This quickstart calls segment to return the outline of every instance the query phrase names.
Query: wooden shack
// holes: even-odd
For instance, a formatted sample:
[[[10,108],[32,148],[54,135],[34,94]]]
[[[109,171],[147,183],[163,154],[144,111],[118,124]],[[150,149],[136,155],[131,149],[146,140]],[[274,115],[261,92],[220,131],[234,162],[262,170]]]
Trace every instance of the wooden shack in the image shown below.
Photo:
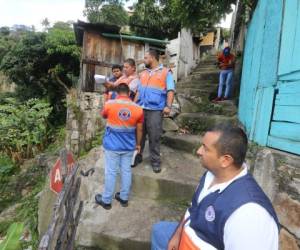
[[[112,64],[121,64],[125,59],[130,58],[135,59],[140,71],[143,66],[144,53],[151,48],[158,50],[163,54],[165,53],[165,49],[168,41],[122,34],[120,32],[120,27],[112,25],[97,23],[95,24],[79,21],[74,24],[74,28],[77,44],[82,47],[81,66],[81,74],[79,86],[79,90],[86,92],[93,92],[98,90],[95,85],[94,78],[94,74],[110,75]]]

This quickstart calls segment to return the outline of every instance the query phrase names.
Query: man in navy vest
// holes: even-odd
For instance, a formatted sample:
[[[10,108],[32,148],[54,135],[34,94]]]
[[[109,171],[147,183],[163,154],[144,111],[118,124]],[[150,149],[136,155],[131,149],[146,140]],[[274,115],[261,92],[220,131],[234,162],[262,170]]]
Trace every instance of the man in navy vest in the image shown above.
[[[180,223],[174,222],[159,222],[153,226],[152,235],[152,250],[200,250],[214,250],[218,249],[233,250],[278,250],[278,245],[279,223],[275,212],[270,201],[248,171],[244,162],[247,149],[247,137],[241,128],[235,127],[231,125],[220,125],[208,131],[207,131],[202,140],[202,145],[197,152],[201,159],[202,165],[208,170],[202,177],[192,200],[191,206],[187,210]]]

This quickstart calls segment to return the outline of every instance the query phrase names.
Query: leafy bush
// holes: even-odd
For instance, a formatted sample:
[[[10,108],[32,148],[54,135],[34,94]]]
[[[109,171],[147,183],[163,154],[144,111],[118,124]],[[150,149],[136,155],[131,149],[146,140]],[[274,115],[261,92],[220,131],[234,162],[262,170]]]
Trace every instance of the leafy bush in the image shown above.
[[[14,171],[15,167],[15,165],[8,156],[4,155],[1,155],[0,153],[0,179],[1,177],[1,176],[13,174],[11,173]]]
[[[19,162],[25,158],[31,157],[41,150],[42,150],[47,141],[47,119],[52,109],[47,101],[35,99],[30,99],[24,103],[20,103],[13,98],[7,98],[5,104],[0,105],[0,152],[4,153],[10,157],[15,162]]]

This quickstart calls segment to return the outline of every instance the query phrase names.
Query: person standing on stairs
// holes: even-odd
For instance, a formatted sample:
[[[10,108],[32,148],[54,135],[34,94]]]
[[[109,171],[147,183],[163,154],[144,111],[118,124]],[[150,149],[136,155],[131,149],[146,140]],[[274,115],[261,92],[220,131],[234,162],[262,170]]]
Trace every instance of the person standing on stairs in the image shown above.
[[[142,162],[142,154],[145,146],[146,136],[148,134],[151,163],[154,173],[161,172],[160,146],[160,142],[162,131],[162,124],[163,116],[167,116],[170,114],[172,105],[174,98],[175,86],[173,76],[170,70],[159,63],[159,55],[157,51],[153,50],[149,50],[145,55],[144,61],[146,68],[140,75],[140,84],[138,87],[138,91],[135,100],[144,110],[144,117],[145,121],[144,124],[141,154],[138,154],[135,159],[135,163],[133,167]]]
[[[117,88],[117,98],[106,102],[101,115],[108,120],[107,121],[103,142],[105,162],[104,190],[102,194],[97,194],[95,197],[96,202],[105,209],[110,209],[115,187],[116,178],[119,168],[121,175],[121,190],[115,194],[115,198],[124,207],[128,206],[128,201],[130,192],[132,176],[131,167],[131,163],[135,149],[140,153],[143,128],[143,109],[140,107],[129,98],[130,89],[126,83],[120,83]]]
[[[234,67],[235,63],[235,57],[230,51],[230,47],[226,47],[223,51],[218,57],[218,65],[221,70],[219,78],[219,83],[217,99],[216,97],[213,101],[214,102],[222,101],[224,100],[228,100],[230,96],[232,88],[233,74]],[[223,95],[223,91],[225,85],[225,90],[224,97],[222,97]]]
[[[249,172],[244,162],[247,149],[247,137],[242,129],[228,124],[222,124],[206,132],[202,140],[202,145],[197,152],[201,159],[202,165],[208,170],[202,177],[193,197],[191,205],[187,210],[180,223],[172,222],[160,222],[154,225],[152,231],[152,250],[234,250],[278,250],[278,236],[280,227],[276,213],[270,201],[266,195]]]
[[[139,78],[136,72],[136,67],[135,60],[131,58],[129,58],[125,60],[123,66],[123,75],[120,77],[114,82],[107,82],[105,86],[108,88],[112,89],[112,90],[117,88],[118,85],[122,83],[126,83],[129,86],[130,90],[130,96],[131,100],[133,100],[136,94],[138,85],[140,84]]]

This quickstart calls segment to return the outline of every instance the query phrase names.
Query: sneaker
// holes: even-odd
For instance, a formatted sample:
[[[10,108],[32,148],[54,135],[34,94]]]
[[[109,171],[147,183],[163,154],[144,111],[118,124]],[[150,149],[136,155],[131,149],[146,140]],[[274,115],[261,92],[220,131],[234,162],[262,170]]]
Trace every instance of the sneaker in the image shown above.
[[[211,101],[215,103],[216,102],[222,101],[222,98],[220,97],[218,97],[216,98]]]
[[[161,168],[160,165],[152,165],[153,172],[156,173],[160,173],[161,172]]]
[[[115,194],[115,198],[119,203],[120,201],[121,206],[124,207],[128,207],[128,200],[122,200],[120,197],[120,192],[118,192]]]
[[[111,204],[104,203],[102,200],[102,196],[101,194],[97,194],[95,197],[95,199],[96,203],[104,208],[104,209],[109,210],[112,208]]]
[[[141,155],[140,153],[136,155],[135,158],[133,166],[132,164],[131,167],[134,168],[135,167],[139,164],[143,162],[143,158],[142,153]]]

